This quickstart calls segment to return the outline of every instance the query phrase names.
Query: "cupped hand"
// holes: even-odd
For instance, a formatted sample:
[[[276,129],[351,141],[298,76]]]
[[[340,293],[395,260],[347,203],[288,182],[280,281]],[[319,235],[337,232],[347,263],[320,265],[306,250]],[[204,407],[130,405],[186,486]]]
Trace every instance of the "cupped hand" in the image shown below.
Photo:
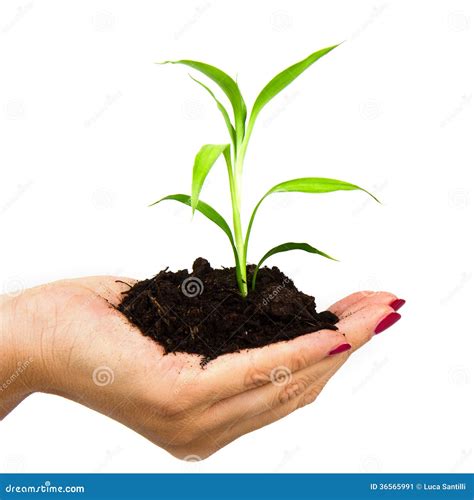
[[[178,458],[196,460],[205,458],[237,438],[273,422],[314,401],[332,376],[347,360],[352,353],[400,317],[394,310],[402,301],[392,294],[385,292],[359,292],[342,299],[329,309],[340,318],[337,331],[324,330],[261,348],[222,356],[201,367],[199,357],[182,353],[165,355],[161,346],[141,334],[115,307],[121,301],[121,295],[135,280],[112,277],[91,277],[53,283],[28,290],[16,298],[1,298],[0,302],[3,318],[8,314],[8,332],[3,337],[7,339],[13,367],[26,359],[33,360],[16,383],[16,397],[3,398],[3,416],[30,393],[39,391],[61,395],[100,412],[128,426]]]

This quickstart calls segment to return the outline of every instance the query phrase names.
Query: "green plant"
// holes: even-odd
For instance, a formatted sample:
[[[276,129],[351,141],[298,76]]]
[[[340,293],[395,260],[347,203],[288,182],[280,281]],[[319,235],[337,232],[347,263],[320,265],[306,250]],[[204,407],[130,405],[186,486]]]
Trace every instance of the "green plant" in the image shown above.
[[[202,147],[195,158],[192,176],[192,186],[191,195],[177,194],[167,196],[157,201],[153,205],[165,200],[174,200],[190,206],[193,212],[197,210],[220,227],[229,238],[235,258],[237,283],[241,294],[244,298],[248,293],[247,264],[247,253],[252,226],[258,209],[267,196],[279,192],[324,193],[341,190],[361,190],[377,199],[365,190],[353,184],[333,179],[313,177],[295,179],[280,183],[268,190],[255,207],[244,235],[241,218],[242,184],[243,165],[248,145],[257,117],[268,102],[315,62],[334,49],[336,45],[314,52],[303,60],[293,65],[276,75],[263,89],[257,97],[248,118],[246,105],[236,81],[218,68],[204,63],[190,60],[168,61],[159,64],[182,64],[199,71],[219,86],[229,100],[233,111],[233,122],[223,104],[218,100],[212,90],[203,83],[190,76],[208,92],[215,102],[224,119],[230,138],[230,144],[207,144]],[[221,154],[224,158],[227,168],[232,208],[233,232],[223,217],[209,205],[200,199],[200,193],[207,176]],[[333,259],[329,256],[306,243],[290,243],[278,245],[267,252],[259,262],[253,274],[251,286],[255,288],[258,270],[266,259],[277,253],[298,249]]]

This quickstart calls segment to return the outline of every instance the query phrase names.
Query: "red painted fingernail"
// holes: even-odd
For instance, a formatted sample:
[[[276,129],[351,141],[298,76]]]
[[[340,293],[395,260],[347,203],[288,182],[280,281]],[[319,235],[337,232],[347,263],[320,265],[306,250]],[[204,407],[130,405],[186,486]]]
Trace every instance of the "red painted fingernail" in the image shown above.
[[[404,299],[396,299],[390,303],[390,307],[396,311],[400,309],[406,302]]]
[[[336,347],[336,348],[329,352],[329,355],[339,354],[348,350],[352,348],[351,344],[347,343],[345,343]]]
[[[383,319],[380,322],[376,327],[374,331],[375,334],[378,334],[382,332],[387,329],[395,323],[401,318],[401,314],[394,312],[393,312],[389,314]]]

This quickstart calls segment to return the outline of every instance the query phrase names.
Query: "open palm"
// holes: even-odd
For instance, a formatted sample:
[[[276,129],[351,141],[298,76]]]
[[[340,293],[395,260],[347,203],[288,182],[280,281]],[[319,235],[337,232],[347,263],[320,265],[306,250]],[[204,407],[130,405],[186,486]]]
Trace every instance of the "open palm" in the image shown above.
[[[41,361],[25,380],[27,392],[42,391],[60,395],[92,408],[121,422],[179,458],[205,458],[242,435],[269,424],[314,401],[329,380],[354,351],[371,339],[375,332],[392,323],[400,317],[393,309],[401,302],[392,294],[385,292],[359,292],[342,299],[330,308],[340,319],[337,332],[324,330],[261,348],[222,356],[201,367],[199,357],[183,353],[165,355],[161,346],[141,334],[115,307],[121,301],[121,295],[135,280],[103,276],[61,281],[28,290],[17,299],[16,312],[26,307],[35,311],[33,322],[34,340],[22,348]]]

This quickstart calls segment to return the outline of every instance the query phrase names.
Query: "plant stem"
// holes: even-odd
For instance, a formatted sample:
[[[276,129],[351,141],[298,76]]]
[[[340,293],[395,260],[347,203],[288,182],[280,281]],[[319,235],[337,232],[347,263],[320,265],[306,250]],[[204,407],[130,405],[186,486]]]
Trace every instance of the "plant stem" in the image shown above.
[[[228,172],[232,206],[234,233],[235,243],[237,256],[236,257],[236,269],[237,281],[241,295],[245,298],[248,293],[246,270],[245,248],[243,239],[241,219],[240,209],[241,205],[241,190],[240,179],[232,168],[232,163],[229,155],[225,155]]]
[[[240,212],[240,205],[234,212],[234,225],[235,241],[238,258],[237,267],[238,265],[241,280],[241,284],[240,289],[242,295],[244,298],[248,295],[246,264],[245,259],[244,243],[242,234],[242,230]]]
[[[248,237],[243,238],[240,210],[241,208],[241,184],[244,160],[252,130],[253,130],[254,121],[251,116],[247,129],[241,141],[237,140],[234,155],[234,166],[232,187],[233,196],[232,200],[233,210],[234,232],[235,242],[238,258],[238,265],[243,286],[239,286],[242,295],[245,299],[248,293],[247,278],[247,255]]]

